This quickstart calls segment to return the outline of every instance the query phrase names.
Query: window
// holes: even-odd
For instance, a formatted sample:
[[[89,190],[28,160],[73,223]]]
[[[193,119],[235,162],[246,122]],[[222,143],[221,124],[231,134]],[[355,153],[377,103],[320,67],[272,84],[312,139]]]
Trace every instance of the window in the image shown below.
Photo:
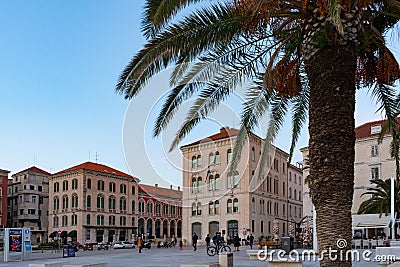
[[[36,199],[37,197],[36,196],[32,196],[32,203],[36,203]]]
[[[254,161],[255,161],[255,149],[256,148],[252,147],[251,152],[251,160]]]
[[[214,212],[215,214],[219,214],[219,202],[217,199],[214,203],[214,208],[215,208]]]
[[[54,210],[58,210],[59,208],[59,198],[57,197],[54,198],[53,206]]]
[[[261,199],[263,200],[260,200],[260,214],[265,214],[265,200]]]
[[[121,199],[120,197],[119,203],[119,207],[120,211],[126,211],[126,200],[123,196]]]
[[[197,156],[193,156],[192,159],[192,169],[195,169],[197,164],[196,157]]]
[[[228,181],[227,188],[231,189],[232,188],[237,188],[239,184],[239,172],[237,171],[236,170],[233,176],[231,175],[233,174],[228,174]]]
[[[91,197],[92,196],[88,195],[86,200],[86,204],[87,208],[89,208],[90,210],[91,206]]]
[[[292,199],[292,190],[293,189],[289,188],[289,198]]]
[[[283,204],[283,208],[282,209],[284,217],[285,215],[286,217],[286,208],[285,204]]]
[[[227,162],[230,163],[232,159],[232,149],[228,149],[227,152]]]
[[[278,173],[279,172],[279,168],[278,165],[279,167],[278,163],[278,159],[274,159],[274,171],[275,169]]]
[[[209,215],[214,215],[214,202],[209,202]]]
[[[145,204],[143,200],[140,200],[139,203],[138,210],[140,214],[143,214],[145,210]]]
[[[71,216],[71,225],[75,226],[76,224],[77,226],[77,216],[78,215],[74,214]]]
[[[97,198],[97,209],[104,209],[104,197],[102,195],[98,195]]]
[[[237,198],[236,197],[233,201],[233,212],[236,213],[239,211],[239,203]]]
[[[193,177],[192,180],[192,193],[201,192],[202,182],[202,177]]]
[[[72,197],[72,206],[71,204],[72,208],[78,208],[78,197],[75,193]]]
[[[97,225],[104,225],[104,216],[102,215],[98,215],[97,218]]]
[[[125,184],[121,184],[120,187],[120,193],[126,194],[126,185]]]
[[[197,215],[200,215],[198,216],[202,215],[202,207],[200,202],[198,202],[197,205]]]
[[[90,225],[91,223],[91,218],[90,214],[87,214],[86,219],[86,224]]]
[[[233,203],[232,199],[228,199],[227,202],[227,211],[228,215],[230,213],[232,213],[233,207]]]
[[[42,190],[42,186],[38,186],[38,191],[41,192],[42,192],[43,188]]]
[[[77,179],[73,179],[72,182],[72,189],[78,189],[78,180]]]
[[[252,220],[251,223],[251,231],[254,232],[255,232],[255,220]]]
[[[53,219],[53,227],[58,227],[59,223],[59,220],[57,216],[56,215]]]
[[[168,216],[169,212],[169,205],[168,204],[164,204],[163,208],[164,210],[164,216]]]
[[[173,218],[176,214],[176,206],[172,205],[171,205],[171,215]]]
[[[68,181],[63,181],[63,191],[68,191]]]
[[[192,205],[192,216],[196,216],[197,212],[197,206],[195,202],[193,202]]]
[[[284,175],[285,173],[285,165],[287,164],[283,163],[282,164],[282,169]]]
[[[62,227],[68,226],[68,218],[65,214],[63,217],[62,215]]]
[[[200,168],[202,167],[202,159],[201,155],[198,155],[197,158],[197,167]]]
[[[59,192],[59,184],[60,183],[56,182],[54,184],[54,192]]]
[[[214,165],[215,163],[215,158],[213,153],[211,152],[209,155],[209,165]]]
[[[126,224],[126,218],[127,217],[124,216],[120,217],[120,224],[121,226],[125,226]]]
[[[115,216],[111,215],[110,217],[109,215],[109,225],[115,225]]]
[[[109,200],[108,201],[108,206],[109,210],[115,210],[116,208],[116,201],[114,196],[110,196]]]
[[[301,201],[301,191],[299,189],[299,201]]]
[[[209,191],[214,191],[215,189],[215,182],[214,177],[213,175],[209,175]]]
[[[104,181],[100,180],[97,182],[97,186],[98,190],[104,191]]]
[[[87,179],[87,188],[90,189],[91,189],[91,179]]]
[[[253,196],[251,203],[251,209],[253,213],[256,211],[255,202],[255,200]]]
[[[109,185],[109,191],[111,192],[115,192],[116,184],[114,182],[110,182]]]
[[[36,213],[36,210],[34,209],[28,209],[28,214],[33,215],[37,214]]]
[[[378,145],[372,145],[371,148],[371,157],[377,157],[378,155]]]
[[[149,215],[153,215],[153,203],[152,202],[148,202],[147,205],[147,212]]]
[[[132,227],[135,227],[135,219],[136,218],[132,217],[131,224]]]
[[[215,165],[219,165],[220,163],[220,155],[218,151],[216,151],[215,156]]]
[[[286,191],[285,193],[286,185],[284,181],[282,184],[282,193],[284,197],[285,195]]]
[[[132,186],[132,194],[135,195],[136,190],[135,186]]]
[[[274,183],[274,193],[276,194],[280,193],[278,191],[278,187],[279,185],[278,184],[279,180],[278,182],[278,178],[279,177],[275,176]]]
[[[68,209],[68,196],[63,196],[62,203],[62,209]]]
[[[371,179],[379,179],[379,169],[378,167],[375,167],[371,168]]]
[[[132,204],[132,213],[135,213],[135,201],[133,200],[131,204]]]
[[[264,233],[264,221],[261,221],[260,230],[261,228],[261,233]]]

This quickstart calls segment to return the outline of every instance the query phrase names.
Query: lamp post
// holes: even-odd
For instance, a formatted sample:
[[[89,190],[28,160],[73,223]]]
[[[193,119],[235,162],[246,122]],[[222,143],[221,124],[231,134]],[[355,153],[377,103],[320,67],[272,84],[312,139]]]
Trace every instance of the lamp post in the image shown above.
[[[391,238],[393,241],[396,237],[395,220],[395,183],[394,176],[391,176],[391,212],[391,219],[392,233]]]

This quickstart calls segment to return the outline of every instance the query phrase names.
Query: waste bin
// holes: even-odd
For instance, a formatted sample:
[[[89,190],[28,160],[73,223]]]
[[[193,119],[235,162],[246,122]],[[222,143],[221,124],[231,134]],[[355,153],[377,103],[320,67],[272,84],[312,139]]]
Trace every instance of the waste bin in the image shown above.
[[[281,239],[282,249],[287,253],[285,254],[289,254],[292,249],[293,251],[293,238],[291,237],[282,237]]]
[[[63,258],[70,257],[75,257],[75,251],[73,247],[74,246],[68,245],[64,245],[63,248]]]

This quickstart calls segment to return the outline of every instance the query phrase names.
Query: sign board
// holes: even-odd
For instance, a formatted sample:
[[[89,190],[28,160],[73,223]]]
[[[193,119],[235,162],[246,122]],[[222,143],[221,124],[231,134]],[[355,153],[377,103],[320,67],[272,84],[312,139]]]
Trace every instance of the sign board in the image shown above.
[[[9,232],[9,252],[11,253],[18,252],[22,252],[22,229],[10,229]]]

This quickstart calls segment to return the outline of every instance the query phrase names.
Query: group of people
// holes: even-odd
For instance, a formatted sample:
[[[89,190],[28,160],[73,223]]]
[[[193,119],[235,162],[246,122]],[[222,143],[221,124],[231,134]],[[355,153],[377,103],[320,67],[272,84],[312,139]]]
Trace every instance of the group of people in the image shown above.
[[[219,231],[211,238],[209,234],[208,233],[205,239],[206,245],[206,249],[208,249],[211,245],[211,241],[213,242],[214,246],[218,248],[224,241],[224,238]],[[236,233],[233,239],[233,243],[235,250],[236,251],[240,251],[239,248],[241,245],[241,239],[237,233]],[[198,236],[194,231],[192,238],[192,242],[193,250],[196,251],[197,249]],[[250,249],[252,249],[254,238],[252,234],[251,234],[247,236],[247,241],[250,247]],[[229,235],[228,238],[228,245],[231,244],[231,240]]]

